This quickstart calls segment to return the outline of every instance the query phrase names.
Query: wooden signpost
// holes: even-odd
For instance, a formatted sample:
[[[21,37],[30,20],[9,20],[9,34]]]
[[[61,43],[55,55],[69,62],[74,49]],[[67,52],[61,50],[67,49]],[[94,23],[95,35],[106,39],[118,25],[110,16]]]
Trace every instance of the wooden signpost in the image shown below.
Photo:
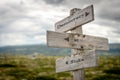
[[[56,72],[73,71],[71,70],[74,70],[84,68],[94,67],[98,65],[97,60],[97,56],[95,50],[88,50],[83,52],[85,53],[81,55],[77,55],[67,56],[63,58],[60,58],[56,60]]]
[[[92,36],[79,34],[69,33],[62,33],[50,31],[47,31],[47,40],[48,38],[47,42],[48,40],[47,45],[50,47],[58,47],[67,48],[78,49],[82,47],[85,49],[91,49],[96,48],[96,50],[108,50],[109,49],[108,44],[108,39],[105,38]]]
[[[82,25],[91,21],[95,19],[94,18],[93,5],[88,6],[88,7],[81,10],[82,9],[75,8],[70,11],[70,16],[60,21],[55,24],[55,30],[56,32],[51,31],[47,31],[47,45],[50,47],[70,48],[72,49],[72,51],[71,56],[67,56],[63,58],[58,58],[56,61],[56,72],[72,71],[73,73],[74,80],[83,80],[85,79],[84,74],[84,68],[94,67],[98,65],[98,60],[96,52],[96,50],[108,50],[109,48],[108,43],[108,39],[102,37],[98,37],[87,35],[83,35],[82,30]],[[68,31],[72,32],[70,33],[64,33]]]
[[[65,32],[69,30],[72,30],[74,28],[78,27],[78,26],[89,22],[94,20],[93,7],[93,5],[92,5],[88,6],[89,7],[82,9],[84,10],[79,10],[72,15],[71,15],[64,19],[60,21],[55,24],[55,30],[58,32]]]

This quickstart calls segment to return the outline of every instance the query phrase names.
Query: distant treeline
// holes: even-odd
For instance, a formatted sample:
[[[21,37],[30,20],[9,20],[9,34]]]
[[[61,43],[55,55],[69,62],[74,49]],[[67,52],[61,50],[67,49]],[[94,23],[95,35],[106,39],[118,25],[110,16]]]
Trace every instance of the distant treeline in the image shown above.
[[[62,55],[62,56],[66,55],[70,55],[71,53],[71,49],[63,48],[54,48],[48,47],[45,45],[37,44],[39,45],[28,45],[16,46],[12,46],[0,47],[0,54],[23,54],[27,55],[35,53],[39,53],[45,55],[52,55],[57,56],[60,55],[58,56]],[[109,44],[110,48],[110,50],[108,51],[99,51],[97,52],[101,55],[120,55],[120,44]]]

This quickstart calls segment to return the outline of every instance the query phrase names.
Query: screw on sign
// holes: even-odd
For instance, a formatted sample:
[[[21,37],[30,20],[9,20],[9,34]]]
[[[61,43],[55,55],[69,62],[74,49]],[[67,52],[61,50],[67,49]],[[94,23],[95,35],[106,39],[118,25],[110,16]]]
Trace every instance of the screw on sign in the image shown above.
[[[82,25],[89,22],[94,20],[94,18],[93,5],[91,5],[87,7],[81,10],[82,9],[75,8],[70,11],[70,16],[69,16],[64,19],[60,21],[55,24],[55,31],[57,32],[51,31],[47,31],[47,45],[50,47],[68,48],[70,48],[72,49],[71,56],[67,56],[63,58],[58,58],[56,61],[56,70],[57,74],[59,72],[72,71],[73,73],[74,80],[84,80],[84,68],[96,67],[98,64],[98,60],[96,52],[96,50],[108,50],[109,48],[108,43],[108,39],[106,38],[93,36],[87,35],[83,35],[82,30]],[[72,33],[67,33],[65,32],[69,31]]]

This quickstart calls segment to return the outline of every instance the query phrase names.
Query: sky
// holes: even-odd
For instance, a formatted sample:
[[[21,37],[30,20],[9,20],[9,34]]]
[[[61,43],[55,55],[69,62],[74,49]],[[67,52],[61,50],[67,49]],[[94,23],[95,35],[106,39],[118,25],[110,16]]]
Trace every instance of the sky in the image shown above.
[[[74,1],[70,0],[0,0],[0,46],[4,46],[21,45],[42,44],[46,44],[46,31],[48,30],[55,31],[55,23],[69,16],[70,10],[74,8],[78,8],[82,9],[92,4],[93,4],[94,8],[94,12],[95,20],[82,26],[83,28],[83,33],[89,35],[103,37],[108,38],[110,44],[111,43],[120,43],[120,0],[72,0]]]

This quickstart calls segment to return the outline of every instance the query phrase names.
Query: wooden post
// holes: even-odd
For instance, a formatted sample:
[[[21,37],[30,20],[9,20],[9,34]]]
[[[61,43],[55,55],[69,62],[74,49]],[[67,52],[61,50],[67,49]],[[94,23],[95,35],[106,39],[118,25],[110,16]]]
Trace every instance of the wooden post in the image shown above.
[[[73,71],[73,76],[74,80],[84,80],[84,69],[81,69]],[[76,28],[72,30],[71,29],[71,33],[74,33],[83,34],[82,30],[82,26],[80,26]],[[73,49],[72,50],[72,54],[70,55],[83,54],[84,50],[82,46],[81,47],[82,49],[81,50]],[[74,15],[75,12],[79,10],[80,10],[82,9],[75,8],[70,11],[70,15]]]
[[[74,80],[84,80],[84,69],[79,69],[81,70],[77,70],[73,71],[73,74]],[[74,55],[79,54],[79,55],[84,54],[84,49],[76,50],[78,49],[72,49],[72,54],[70,55]],[[75,29],[72,31],[70,32],[74,33],[77,33],[82,34],[82,26],[79,26],[79,27]],[[83,48],[82,45],[81,48]],[[79,53],[78,54],[78,52],[79,52]]]

